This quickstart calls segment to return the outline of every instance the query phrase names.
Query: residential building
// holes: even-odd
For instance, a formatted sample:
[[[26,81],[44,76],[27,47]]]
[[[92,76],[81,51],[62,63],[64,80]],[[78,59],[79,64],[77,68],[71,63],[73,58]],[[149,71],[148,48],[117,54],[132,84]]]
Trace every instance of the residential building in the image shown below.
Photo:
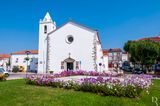
[[[159,36],[145,38],[137,39],[140,40],[150,40],[156,42],[160,42],[160,35],[157,35]]]
[[[10,61],[10,55],[8,54],[0,54],[0,67],[2,67],[6,70],[8,67],[9,69]]]
[[[38,61],[38,50],[23,50],[25,51],[21,51],[13,52],[11,54],[11,60],[10,58],[11,64],[11,68],[12,70],[14,66],[18,66],[20,69],[20,67],[25,69],[23,70],[26,71],[27,69],[27,65],[28,63],[28,71],[37,71]],[[27,63],[27,58],[27,56],[29,60],[28,61]],[[28,56],[27,54],[28,51]]]
[[[110,68],[114,66],[116,64],[118,64],[122,62],[122,50],[119,48],[112,48],[108,50],[108,60],[109,66]]]
[[[104,70],[105,68],[107,72],[109,70],[108,67],[108,50],[103,50],[103,54],[104,64]]]
[[[122,52],[122,62],[127,61],[129,60],[129,56],[127,52]]]

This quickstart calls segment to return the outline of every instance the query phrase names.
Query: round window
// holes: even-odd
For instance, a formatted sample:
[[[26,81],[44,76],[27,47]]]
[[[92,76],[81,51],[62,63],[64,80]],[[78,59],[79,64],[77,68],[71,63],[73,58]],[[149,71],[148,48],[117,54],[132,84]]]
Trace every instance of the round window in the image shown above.
[[[66,42],[70,44],[71,43],[75,40],[74,39],[72,35],[68,35],[66,39]]]

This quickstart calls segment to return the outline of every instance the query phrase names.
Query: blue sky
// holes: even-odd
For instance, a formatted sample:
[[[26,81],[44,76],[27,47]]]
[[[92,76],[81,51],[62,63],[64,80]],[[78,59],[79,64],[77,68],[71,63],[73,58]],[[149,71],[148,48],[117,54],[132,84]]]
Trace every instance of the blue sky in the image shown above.
[[[48,11],[57,24],[59,26],[68,21],[69,18],[77,22],[94,29],[98,29],[102,44],[104,49],[109,48],[123,48],[123,44],[128,40],[134,40],[139,38],[146,37],[154,36],[160,34],[160,0],[5,0],[1,0],[0,5],[0,39],[1,37],[0,46],[0,53],[9,53],[15,51],[30,49],[38,49],[38,30],[39,20],[43,18],[47,11]]]

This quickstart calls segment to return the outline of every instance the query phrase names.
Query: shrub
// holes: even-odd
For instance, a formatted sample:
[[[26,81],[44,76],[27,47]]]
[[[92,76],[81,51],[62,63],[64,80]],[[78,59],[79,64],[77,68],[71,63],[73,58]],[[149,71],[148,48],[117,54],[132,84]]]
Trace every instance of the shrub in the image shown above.
[[[19,68],[19,72],[25,72],[25,67],[24,66],[20,66]]]
[[[14,73],[19,72],[19,67],[18,66],[14,66],[12,70],[12,72],[16,72]]]
[[[81,89],[81,85],[77,83],[74,83],[73,88],[75,91],[80,91]]]
[[[71,80],[65,81],[52,77],[54,76],[40,75],[31,75],[33,76],[29,76],[26,78],[26,82],[29,84],[33,84],[41,86],[49,86],[61,88],[68,89],[73,89],[77,91],[91,92],[104,95],[107,95],[129,97],[133,98],[134,97],[138,97],[143,90],[148,90],[151,84],[151,77],[146,75],[137,75],[127,76],[122,80],[110,77],[108,78],[103,79],[102,77],[92,78],[85,78],[78,80]]]
[[[5,81],[6,80],[6,76],[4,74],[0,74],[0,81]]]
[[[54,87],[62,88],[63,86],[63,82],[57,81],[55,81],[51,83],[51,86]]]
[[[64,82],[63,84],[63,88],[68,89],[72,89],[74,85],[74,82],[69,80],[69,81]]]

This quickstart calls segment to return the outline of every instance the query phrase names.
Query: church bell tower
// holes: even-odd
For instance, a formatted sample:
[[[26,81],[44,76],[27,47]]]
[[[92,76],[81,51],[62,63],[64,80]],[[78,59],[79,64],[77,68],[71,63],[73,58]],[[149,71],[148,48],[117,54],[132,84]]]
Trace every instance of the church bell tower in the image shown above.
[[[52,20],[49,13],[47,12],[43,20],[40,20],[39,25],[39,43],[38,58],[38,73],[46,73],[48,71],[47,68],[47,50],[48,46],[47,48],[48,42],[48,34],[53,31],[56,30],[56,25],[55,21]]]

